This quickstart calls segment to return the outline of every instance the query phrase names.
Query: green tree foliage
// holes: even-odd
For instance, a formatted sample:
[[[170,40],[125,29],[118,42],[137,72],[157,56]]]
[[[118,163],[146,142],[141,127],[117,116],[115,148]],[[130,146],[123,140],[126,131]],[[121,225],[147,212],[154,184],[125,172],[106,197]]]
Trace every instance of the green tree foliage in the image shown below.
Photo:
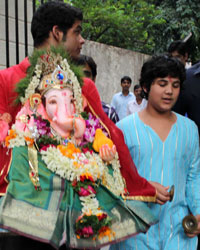
[[[90,40],[140,52],[148,54],[159,53],[165,52],[172,41],[184,39],[190,31],[193,34],[189,41],[188,45],[191,51],[190,53],[192,61],[194,62],[200,59],[200,0],[178,0],[174,1],[170,0],[63,0],[66,2],[82,9],[84,14],[83,33],[83,38]]]
[[[151,1],[137,0],[123,0],[119,1],[113,0],[72,0],[67,2],[72,4],[77,7],[83,10],[84,16],[83,30],[83,34],[84,38],[98,42],[133,50],[142,52],[147,53],[151,53],[154,46],[155,46],[154,39],[151,35],[151,31],[155,25],[159,25],[164,23],[165,21],[162,17],[158,18],[160,11],[155,8],[154,4],[151,3]]]
[[[157,27],[154,31],[153,34],[155,38],[155,43],[157,47],[155,50],[157,52],[161,52],[164,50],[166,50],[170,43],[175,40],[181,40],[185,38],[192,31],[192,37],[188,41],[188,47],[190,51],[190,57],[193,63],[200,59],[200,0],[180,0],[176,1],[166,0],[158,0],[153,2],[155,2],[156,6],[162,13],[157,18],[163,18],[166,22]]]

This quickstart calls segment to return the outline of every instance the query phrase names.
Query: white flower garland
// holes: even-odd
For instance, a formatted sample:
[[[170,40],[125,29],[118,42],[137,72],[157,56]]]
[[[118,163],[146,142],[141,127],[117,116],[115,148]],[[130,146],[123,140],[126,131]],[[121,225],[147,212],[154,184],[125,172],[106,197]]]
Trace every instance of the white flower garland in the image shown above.
[[[25,137],[29,137],[29,138],[31,137],[30,133],[25,132],[18,130],[17,131],[15,125],[12,125],[12,129],[16,134],[17,136],[16,137],[9,140],[9,145],[6,147],[11,148],[23,146],[27,145],[26,144]],[[10,135],[10,131],[9,129],[8,135]]]
[[[88,151],[86,154],[80,153],[73,153],[74,159],[71,159],[63,155],[60,150],[54,147],[50,147],[45,151],[41,152],[43,160],[47,166],[48,169],[69,181],[77,180],[78,181],[80,180],[80,176],[84,174],[90,173],[94,180],[100,179],[103,180],[103,184],[111,191],[118,196],[124,192],[124,184],[123,179],[121,175],[119,162],[117,152],[115,158],[112,162],[113,172],[113,176],[108,173],[108,166],[104,163],[99,155],[95,153],[90,154]]]
[[[90,194],[92,195],[84,196],[80,196],[79,198],[81,201],[82,209],[82,213],[84,214],[88,214],[92,213],[93,215],[97,215],[101,213],[103,213],[103,211],[99,209],[99,203],[95,195],[96,194]]]
[[[58,148],[52,147],[51,146],[45,151],[41,151],[42,159],[45,163],[48,169],[57,174],[61,177],[66,179],[71,182],[76,179],[78,181],[80,180],[80,176],[84,174],[90,173],[95,181],[99,178],[101,178],[104,172],[105,167],[103,162],[99,156],[93,152],[92,156],[90,153],[82,154],[84,153],[79,153],[73,154],[74,158],[74,159],[69,158],[63,155]]]

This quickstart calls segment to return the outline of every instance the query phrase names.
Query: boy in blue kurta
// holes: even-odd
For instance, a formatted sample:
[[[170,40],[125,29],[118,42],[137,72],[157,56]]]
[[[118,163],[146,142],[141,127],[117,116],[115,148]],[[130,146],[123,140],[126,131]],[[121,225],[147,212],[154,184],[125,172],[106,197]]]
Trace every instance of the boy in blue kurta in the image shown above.
[[[144,235],[141,234],[121,243],[111,247],[111,249],[124,249],[128,250],[133,249],[143,250],[148,249],[160,250],[179,249],[184,249],[195,250],[197,245],[197,235],[200,231],[200,163],[199,140],[197,127],[193,121],[180,115],[171,111],[171,110],[177,99],[185,77],[184,67],[178,60],[165,56],[155,56],[146,62],[142,67],[140,83],[145,95],[148,100],[148,105],[143,111],[131,115],[120,121],[117,125],[123,131],[126,143],[129,149],[140,175],[144,177],[152,183],[156,188],[159,194],[160,202],[163,206],[156,204],[148,204],[155,215],[159,217],[159,223],[151,227],[149,231]],[[196,218],[198,222],[197,230],[189,234],[184,232],[182,225],[182,219],[191,212]],[[175,185],[175,192],[172,202],[163,203],[167,198],[168,189],[171,185]]]

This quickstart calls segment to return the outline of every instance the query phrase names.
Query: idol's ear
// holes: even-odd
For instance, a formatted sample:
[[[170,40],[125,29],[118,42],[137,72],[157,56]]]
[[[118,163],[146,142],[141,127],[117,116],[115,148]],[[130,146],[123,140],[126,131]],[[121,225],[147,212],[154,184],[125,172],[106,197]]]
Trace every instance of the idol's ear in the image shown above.
[[[82,100],[83,111],[87,106],[87,100],[83,94],[82,96],[83,102]]]

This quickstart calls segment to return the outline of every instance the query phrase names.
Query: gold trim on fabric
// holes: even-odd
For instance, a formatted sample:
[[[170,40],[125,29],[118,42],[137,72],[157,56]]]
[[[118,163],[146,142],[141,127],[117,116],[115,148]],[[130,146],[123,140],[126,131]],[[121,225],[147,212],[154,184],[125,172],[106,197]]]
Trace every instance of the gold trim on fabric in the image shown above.
[[[39,181],[38,168],[38,164],[37,151],[34,145],[29,145],[28,148],[28,157],[30,170],[29,168],[29,174],[30,180],[31,180],[33,184],[36,189],[36,190],[40,190],[41,188]]]
[[[99,117],[99,120],[101,124],[106,130],[109,135],[110,139],[111,137],[110,132],[108,128],[106,126],[101,120],[100,118],[93,109],[85,96],[84,97],[86,98],[87,104],[92,112],[94,116],[95,115],[98,119]]]
[[[122,194],[123,195],[121,195],[124,200],[134,200],[148,202],[156,202],[156,195],[154,196],[126,196]]]

